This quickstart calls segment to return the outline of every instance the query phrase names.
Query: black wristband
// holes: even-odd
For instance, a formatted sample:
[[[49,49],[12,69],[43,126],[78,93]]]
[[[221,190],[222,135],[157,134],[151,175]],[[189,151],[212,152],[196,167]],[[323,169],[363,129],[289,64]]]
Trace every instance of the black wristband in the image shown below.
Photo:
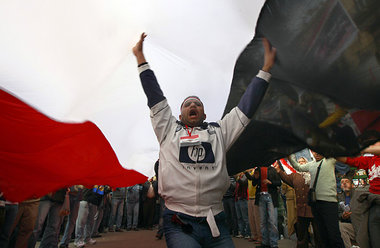
[[[148,62],[144,62],[138,65],[138,67],[140,67],[146,64],[148,64]]]

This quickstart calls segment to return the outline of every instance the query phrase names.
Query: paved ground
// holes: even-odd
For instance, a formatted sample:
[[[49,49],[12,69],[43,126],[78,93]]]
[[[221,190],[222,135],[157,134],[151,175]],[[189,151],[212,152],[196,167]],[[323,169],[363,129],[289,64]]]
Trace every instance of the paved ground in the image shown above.
[[[85,247],[102,248],[124,248],[128,247],[133,248],[165,248],[166,244],[164,239],[158,240],[155,238],[156,230],[142,230],[138,231],[134,231],[109,233],[102,234],[102,237],[96,238],[97,242],[95,245],[88,245]],[[236,248],[254,248],[255,246],[252,242],[248,242],[247,240],[243,239],[233,238]],[[296,247],[296,242],[289,240],[285,239],[279,241],[279,248],[291,248]],[[69,248],[76,248],[71,242]]]

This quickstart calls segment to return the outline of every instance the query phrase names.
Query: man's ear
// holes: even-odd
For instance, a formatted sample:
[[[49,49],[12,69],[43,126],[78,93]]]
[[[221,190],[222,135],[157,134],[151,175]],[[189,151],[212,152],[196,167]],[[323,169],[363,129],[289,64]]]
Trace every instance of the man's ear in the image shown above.
[[[204,114],[203,122],[206,118],[206,114]]]
[[[180,114],[179,116],[179,120],[181,120],[182,116]]]

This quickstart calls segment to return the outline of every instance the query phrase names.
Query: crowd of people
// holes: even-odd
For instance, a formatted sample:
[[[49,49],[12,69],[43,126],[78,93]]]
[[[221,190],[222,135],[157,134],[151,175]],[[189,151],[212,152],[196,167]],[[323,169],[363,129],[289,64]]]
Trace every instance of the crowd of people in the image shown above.
[[[110,232],[137,231],[141,229],[151,229],[158,226],[160,217],[160,201],[158,193],[156,176],[142,184],[137,184],[133,186],[113,189],[107,186],[98,185],[88,188],[78,185],[67,188],[63,188],[38,199],[31,199],[18,203],[6,201],[3,197],[0,198],[3,205],[0,222],[0,247],[23,247],[34,248],[37,241],[41,241],[39,247],[68,247],[73,240],[75,247],[83,247],[87,244],[95,245],[97,237],[101,237],[101,233]],[[161,226],[156,236],[159,240],[163,236],[161,219]]]
[[[379,155],[351,158],[336,158],[341,161],[357,168],[355,169],[347,167],[344,174],[337,171],[335,159],[326,159],[311,150],[309,159],[299,153],[293,154],[287,158],[279,160],[267,167],[263,166],[249,169],[230,177],[229,187],[223,197],[223,205],[227,229],[230,235],[236,238],[243,238],[259,247],[278,247],[278,240],[286,238],[296,240],[298,247],[358,247],[359,242],[366,242],[369,247],[379,247],[375,241],[379,232],[379,192],[378,183]],[[95,244],[98,237],[107,232],[137,231],[142,228],[152,230],[157,229],[156,238],[161,240],[164,235],[163,220],[164,202],[158,192],[158,183],[156,176],[142,184],[138,184],[128,187],[112,189],[107,186],[94,185],[91,189],[80,185],[64,188],[38,199],[30,199],[20,203],[9,202],[2,198],[0,237],[0,247],[35,247],[36,241],[40,240],[40,247],[68,247],[71,241],[77,248]],[[307,199],[310,187],[314,188],[317,194],[317,201],[313,204]],[[363,183],[355,185],[353,182],[358,174]],[[366,213],[366,226],[360,224],[364,219]],[[318,179],[316,175],[319,166],[321,167]],[[369,211],[364,211],[363,205],[366,205]],[[313,172],[312,167],[317,167]],[[360,195],[362,200],[358,201]]]
[[[240,238],[245,238],[261,247],[276,247],[279,239],[288,238],[297,240],[297,247],[358,247],[359,242],[365,247],[378,247],[377,236],[379,232],[379,217],[378,212],[380,198],[379,193],[378,176],[379,164],[377,155],[362,156],[355,158],[331,158],[327,159],[312,150],[309,160],[299,154],[293,154],[287,158],[279,160],[269,167],[257,167],[230,177],[231,181],[230,187],[224,196],[223,202],[231,235]],[[317,200],[313,203],[308,197],[310,188],[314,188]],[[371,216],[365,215],[367,206],[371,206]],[[362,183],[356,185],[352,182],[360,176]],[[346,163],[342,174],[342,163],[337,162],[337,160]],[[364,217],[367,221],[365,225],[361,224]],[[318,174],[318,166],[322,167]],[[352,221],[352,216],[357,219]],[[369,198],[364,200],[364,196]]]

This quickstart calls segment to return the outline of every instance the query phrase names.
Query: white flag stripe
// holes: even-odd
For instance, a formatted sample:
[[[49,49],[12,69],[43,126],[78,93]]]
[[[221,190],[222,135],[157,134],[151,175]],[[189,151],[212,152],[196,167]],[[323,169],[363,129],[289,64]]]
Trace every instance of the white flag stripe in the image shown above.
[[[149,112],[144,94],[139,81],[136,65],[131,49],[138,39],[141,32],[147,32],[145,53],[173,110],[174,115],[178,116],[180,103],[186,96],[194,94],[201,98],[209,121],[214,121],[220,118],[224,109],[230,87],[234,65],[239,54],[253,37],[256,21],[264,1],[195,0],[191,1],[133,1],[129,0],[109,1],[92,0],[80,1],[5,0],[0,2],[0,53],[0,86],[54,119],[71,122],[92,121],[101,129],[111,144],[123,166],[134,169],[148,176],[153,175],[153,165],[158,156],[158,144],[150,125]]]

